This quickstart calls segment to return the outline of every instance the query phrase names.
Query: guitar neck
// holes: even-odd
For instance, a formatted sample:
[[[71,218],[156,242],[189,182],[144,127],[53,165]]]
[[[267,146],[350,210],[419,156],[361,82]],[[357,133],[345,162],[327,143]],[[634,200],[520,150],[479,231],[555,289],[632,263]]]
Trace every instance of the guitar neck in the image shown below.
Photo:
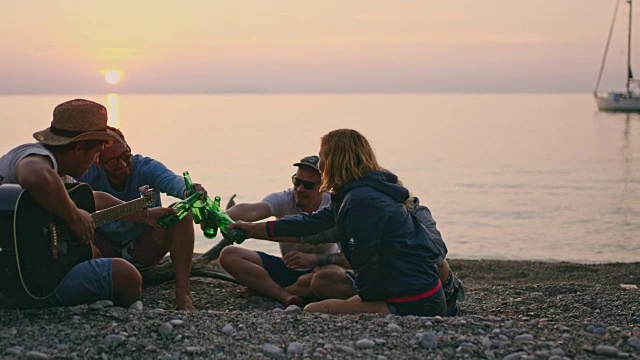
[[[146,202],[144,198],[140,198],[121,204],[117,205],[113,207],[101,210],[91,214],[94,221],[96,228],[102,225],[127,215],[146,208]]]

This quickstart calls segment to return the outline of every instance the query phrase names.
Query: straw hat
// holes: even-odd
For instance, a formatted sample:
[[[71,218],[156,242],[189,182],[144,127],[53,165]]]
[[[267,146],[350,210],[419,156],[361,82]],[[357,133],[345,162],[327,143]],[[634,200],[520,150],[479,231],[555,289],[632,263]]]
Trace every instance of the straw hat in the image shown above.
[[[33,136],[38,142],[48,145],[63,145],[84,140],[94,140],[119,141],[119,137],[106,127],[108,118],[106,108],[102,105],[92,101],[83,99],[76,99],[62,103],[55,107],[53,114],[53,119],[49,128],[34,133]]]

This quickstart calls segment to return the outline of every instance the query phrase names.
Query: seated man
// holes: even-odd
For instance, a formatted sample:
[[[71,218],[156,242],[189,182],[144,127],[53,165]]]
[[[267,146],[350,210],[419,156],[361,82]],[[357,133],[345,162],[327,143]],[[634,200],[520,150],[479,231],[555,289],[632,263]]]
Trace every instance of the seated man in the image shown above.
[[[315,268],[320,265],[332,265],[330,270],[344,274],[344,269],[338,265],[348,264],[339,251],[338,245],[334,243],[316,245],[284,243],[280,243],[282,258],[236,246],[230,246],[223,249],[219,258],[220,265],[242,284],[260,293],[271,297],[286,305],[295,304],[300,305],[313,296],[310,286]],[[254,221],[265,219],[271,216],[278,218],[303,212],[314,212],[330,203],[329,193],[319,191],[320,177],[318,166],[319,156],[308,156],[293,165],[299,167],[292,178],[293,188],[268,195],[261,202],[238,204],[225,211],[233,220]],[[341,294],[329,293],[333,287],[323,291],[331,297],[342,296]]]
[[[107,129],[107,109],[100,104],[85,99],[75,99],[56,106],[50,128],[32,134],[38,143],[18,146],[0,158],[0,184],[19,184],[43,210],[56,216],[66,223],[70,232],[76,235],[78,241],[85,244],[94,240],[94,221],[88,212],[77,206],[64,185],[74,182],[72,178],[81,176],[107,146],[117,140],[117,136]],[[0,306],[16,308],[33,308],[55,306],[68,306],[89,303],[99,300],[111,300],[117,305],[127,307],[140,298],[142,281],[140,274],[135,267],[123,260],[106,258],[83,261],[72,267],[52,294],[40,297],[34,296],[22,286],[19,279],[15,254],[11,251],[0,251],[0,272],[3,276],[0,282]],[[122,218],[154,225],[162,215],[175,211],[171,209],[158,208],[147,211],[138,211]],[[94,191],[93,196],[98,210],[118,205],[121,201],[108,194]],[[9,239],[3,236],[0,240],[0,248],[7,250],[13,248],[13,235]],[[65,253],[61,252],[58,259],[64,259]],[[39,239],[22,239],[22,241],[36,241]]]
[[[189,284],[195,235],[192,216],[188,215],[170,229],[166,230],[151,226],[123,221],[116,221],[97,228],[95,243],[103,256],[108,257],[124,258],[138,267],[145,267],[155,265],[169,252],[175,271],[175,303],[177,309],[195,311],[189,290]],[[158,161],[141,155],[133,155],[120,130],[113,128],[109,128],[121,137],[121,141],[116,142],[100,154],[97,163],[92,165],[86,173],[77,180],[88,183],[94,190],[104,191],[122,200],[127,201],[137,197],[139,193],[139,186],[148,185],[156,191],[156,198],[152,207],[161,206],[160,192],[179,198],[184,200],[186,188],[183,177],[175,174]],[[206,192],[200,184],[194,184],[196,191]]]

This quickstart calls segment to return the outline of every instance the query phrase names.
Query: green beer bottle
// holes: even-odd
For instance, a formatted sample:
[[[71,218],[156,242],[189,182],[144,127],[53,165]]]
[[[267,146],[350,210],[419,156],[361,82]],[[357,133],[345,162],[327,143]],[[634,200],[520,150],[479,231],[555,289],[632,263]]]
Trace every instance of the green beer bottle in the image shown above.
[[[182,219],[189,213],[192,208],[193,204],[202,196],[202,192],[197,191],[193,194],[185,199],[174,204],[170,207],[178,212],[175,214],[166,214],[158,220],[158,224],[165,230],[169,229]]]
[[[242,229],[236,228],[229,229],[228,226],[234,222],[220,206],[220,197],[216,195],[215,200],[211,200],[210,196],[206,196],[206,201],[205,206],[207,214],[207,226],[204,231],[204,235],[209,238],[207,231],[211,232],[215,235],[217,228],[230,240],[238,244],[242,243],[246,238],[246,234]],[[213,224],[210,227],[209,224]]]
[[[204,204],[202,200],[198,199],[193,205],[191,211],[192,211],[194,223],[198,224],[205,220],[206,215],[204,207]],[[184,171],[183,176],[185,183],[186,188],[185,197],[189,197],[196,192],[193,182],[190,176],[188,171]]]
[[[216,237],[218,230],[218,226],[216,218],[214,212],[210,210],[214,205],[214,201],[207,195],[205,198],[205,205],[204,209],[206,218],[205,221],[205,226],[203,230],[203,235],[208,239],[212,239]]]

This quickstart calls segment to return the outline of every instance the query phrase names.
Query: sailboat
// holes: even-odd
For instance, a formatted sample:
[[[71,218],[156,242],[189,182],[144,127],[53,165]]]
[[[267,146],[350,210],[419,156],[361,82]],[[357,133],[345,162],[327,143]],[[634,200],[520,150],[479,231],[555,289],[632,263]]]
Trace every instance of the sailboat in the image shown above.
[[[638,81],[634,79],[631,67],[631,49],[632,27],[632,0],[625,0],[629,8],[627,48],[627,70],[626,90],[611,91],[599,94],[598,90],[602,76],[612,34],[618,10],[620,0],[618,0],[611,25],[609,34],[602,61],[594,95],[599,111],[615,111],[640,112],[640,85]]]

